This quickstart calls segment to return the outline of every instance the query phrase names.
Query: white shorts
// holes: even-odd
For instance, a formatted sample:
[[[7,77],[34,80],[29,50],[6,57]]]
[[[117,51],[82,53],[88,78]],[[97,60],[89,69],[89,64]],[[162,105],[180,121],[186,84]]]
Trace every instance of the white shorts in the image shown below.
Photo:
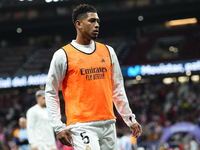
[[[73,146],[74,150],[117,150],[117,143],[116,130],[115,123],[111,123],[113,124],[107,124],[103,126],[82,126],[71,128],[70,130],[73,141]]]

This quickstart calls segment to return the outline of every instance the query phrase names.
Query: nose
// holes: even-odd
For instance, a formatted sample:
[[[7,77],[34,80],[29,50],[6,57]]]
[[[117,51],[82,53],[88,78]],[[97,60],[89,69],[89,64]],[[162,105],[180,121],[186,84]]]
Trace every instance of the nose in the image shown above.
[[[95,28],[99,28],[99,26],[100,26],[98,22],[96,20],[95,24]]]

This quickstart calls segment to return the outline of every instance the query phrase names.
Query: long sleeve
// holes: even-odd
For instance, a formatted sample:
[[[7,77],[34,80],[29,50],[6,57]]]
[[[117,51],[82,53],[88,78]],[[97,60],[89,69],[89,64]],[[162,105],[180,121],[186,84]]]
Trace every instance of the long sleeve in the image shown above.
[[[35,134],[34,130],[35,124],[35,116],[34,118],[35,112],[34,114],[33,109],[29,109],[27,112],[26,117],[27,115],[27,128],[28,140],[31,147],[33,147],[37,146],[37,142],[35,138]]]
[[[129,127],[136,123],[135,116],[132,112],[130,108],[128,100],[125,92],[124,85],[123,77],[121,71],[117,57],[112,47],[108,46],[107,46],[110,52],[112,63],[112,80],[113,90],[112,88],[113,96],[113,100],[116,108],[119,113],[122,117],[124,121]]]
[[[29,144],[28,140],[26,139],[22,141],[18,140],[20,139],[15,137],[14,140],[17,145]]]
[[[65,76],[67,67],[67,58],[65,52],[61,49],[60,49],[54,53],[50,66],[47,79],[45,91],[45,96],[47,107],[48,112],[50,120],[50,123],[56,133],[57,134],[63,130],[67,129],[66,128],[66,125],[61,121],[60,106],[60,102],[58,92],[61,86],[61,84]]]
[[[56,141],[52,127],[50,126],[49,119],[47,111],[48,110],[44,107],[40,107],[37,103],[36,105],[30,108],[27,112],[27,127],[28,139],[31,147],[39,147],[44,145],[49,147],[52,149],[56,148]]]

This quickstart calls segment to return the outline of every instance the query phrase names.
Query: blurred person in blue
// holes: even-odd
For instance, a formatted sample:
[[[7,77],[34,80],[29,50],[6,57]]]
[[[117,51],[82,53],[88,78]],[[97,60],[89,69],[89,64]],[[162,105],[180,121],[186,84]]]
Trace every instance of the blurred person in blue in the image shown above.
[[[27,120],[26,118],[22,117],[19,119],[19,128],[14,131],[14,139],[16,144],[19,149],[20,150],[30,150],[28,139],[26,126]]]
[[[27,124],[28,138],[31,150],[57,150],[55,135],[54,134],[53,129],[50,124],[48,115],[46,107],[45,96],[45,92],[44,90],[40,90],[36,92],[35,97],[37,101],[37,104],[31,107],[27,112]]]
[[[132,138],[131,132],[132,131],[128,129],[124,129],[124,134],[120,139],[120,150],[132,150],[136,148],[137,146],[137,138],[133,137]]]

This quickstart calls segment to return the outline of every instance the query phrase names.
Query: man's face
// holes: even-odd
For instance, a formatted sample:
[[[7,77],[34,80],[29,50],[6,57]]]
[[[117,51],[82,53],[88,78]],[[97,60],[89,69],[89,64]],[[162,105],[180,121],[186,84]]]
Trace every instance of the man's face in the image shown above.
[[[20,128],[24,128],[22,129],[26,128],[26,119],[24,118],[20,118],[19,123]]]
[[[81,32],[83,36],[89,40],[96,39],[98,35],[99,31],[99,24],[100,20],[97,14],[98,13],[89,12],[91,13],[87,13],[87,17],[82,20],[81,23],[82,28]]]
[[[42,107],[46,107],[45,94],[39,97],[37,97],[37,101],[40,106]]]

